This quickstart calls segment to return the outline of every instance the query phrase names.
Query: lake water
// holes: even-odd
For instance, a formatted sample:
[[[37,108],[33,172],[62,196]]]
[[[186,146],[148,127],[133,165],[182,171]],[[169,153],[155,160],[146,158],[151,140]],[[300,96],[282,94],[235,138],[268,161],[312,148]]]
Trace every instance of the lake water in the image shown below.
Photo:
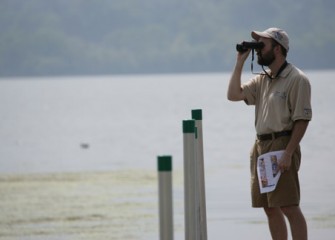
[[[182,134],[181,127],[182,120],[190,118],[191,110],[201,108],[203,116],[208,233],[209,239],[263,239],[270,239],[265,216],[262,210],[250,208],[249,183],[249,152],[254,140],[254,110],[243,103],[232,103],[225,99],[230,74],[186,74],[182,75],[155,75],[4,79],[0,81],[0,239],[40,240],[120,239],[158,239],[158,191],[156,157],[162,154],[173,155],[174,213],[174,223],[175,239],[184,239]],[[335,182],[333,178],[334,166],[335,112],[332,97],[335,90],[335,71],[307,71],[312,87],[313,119],[302,142],[303,159],[300,173],[302,193],[301,206],[309,225],[310,239],[335,239]],[[251,74],[245,73],[244,80],[249,78]]]

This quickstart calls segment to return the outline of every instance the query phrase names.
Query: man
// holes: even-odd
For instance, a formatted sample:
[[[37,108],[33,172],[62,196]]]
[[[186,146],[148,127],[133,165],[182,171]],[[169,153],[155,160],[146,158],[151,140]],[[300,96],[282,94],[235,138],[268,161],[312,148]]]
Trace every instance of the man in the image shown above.
[[[263,32],[253,31],[250,36],[257,41],[264,43],[264,47],[257,50],[258,64],[262,66],[264,73],[256,76],[245,84],[241,84],[241,76],[244,63],[250,53],[250,49],[244,53],[238,52],[236,63],[229,83],[227,96],[230,101],[245,101],[247,105],[255,105],[255,125],[257,136],[251,155],[251,183],[252,207],[262,207],[267,215],[271,235],[274,240],[287,239],[288,235],[285,220],[285,215],[290,225],[293,240],[307,240],[307,224],[299,206],[300,200],[300,189],[298,175],[301,157],[299,144],[302,139],[312,117],[311,102],[311,89],[309,81],[302,71],[286,61],[287,53],[289,49],[289,39],[286,32],[277,28],[269,28]],[[285,150],[278,164],[279,169],[282,173],[275,190],[268,193],[260,194],[257,175],[257,157],[262,154],[279,150]],[[270,68],[265,72],[263,66]]]

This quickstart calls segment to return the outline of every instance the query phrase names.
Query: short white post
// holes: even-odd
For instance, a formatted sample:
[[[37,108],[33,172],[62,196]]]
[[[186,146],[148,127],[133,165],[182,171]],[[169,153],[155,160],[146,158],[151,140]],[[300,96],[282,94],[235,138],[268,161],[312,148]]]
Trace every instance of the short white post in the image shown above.
[[[197,213],[196,206],[196,180],[195,149],[195,120],[183,120],[183,141],[184,163],[184,196],[185,234],[185,240],[198,240],[196,215]]]
[[[207,227],[206,204],[206,200],[205,183],[204,162],[203,139],[202,115],[202,109],[193,109],[192,112],[192,117],[195,121],[196,133],[196,141],[195,145],[196,153],[197,184],[199,203],[198,207],[200,212],[199,215],[200,240],[207,240]]]
[[[157,159],[158,163],[159,183],[159,218],[160,236],[160,240],[173,240],[173,214],[172,191],[172,156],[158,156]]]

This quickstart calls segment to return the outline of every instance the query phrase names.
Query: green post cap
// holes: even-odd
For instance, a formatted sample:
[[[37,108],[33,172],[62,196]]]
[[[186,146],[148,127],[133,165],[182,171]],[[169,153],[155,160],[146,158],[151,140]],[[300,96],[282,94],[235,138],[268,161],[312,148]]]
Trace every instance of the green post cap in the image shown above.
[[[195,133],[195,121],[193,120],[183,120],[183,133]]]
[[[172,171],[172,156],[159,156],[157,157],[158,165],[158,171]]]
[[[192,119],[197,120],[202,120],[202,110],[200,109],[195,109],[193,110],[192,111]]]

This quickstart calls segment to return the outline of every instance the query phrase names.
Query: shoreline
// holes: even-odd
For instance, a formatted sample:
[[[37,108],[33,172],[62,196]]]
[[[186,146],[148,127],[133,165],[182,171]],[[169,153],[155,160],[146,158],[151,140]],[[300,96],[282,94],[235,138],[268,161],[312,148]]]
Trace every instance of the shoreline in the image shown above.
[[[43,233],[44,238],[69,239],[95,239],[112,235],[119,239],[157,239],[158,233],[158,217],[157,172],[149,171],[126,170],[95,172],[20,174],[0,175],[0,189],[2,193],[0,200],[3,211],[0,221],[0,239],[14,239],[18,237],[22,239],[37,239]],[[261,209],[253,209],[240,200],[234,203],[225,200],[224,191],[217,195],[217,188],[213,188],[212,176],[208,175],[207,199],[208,235],[210,239],[229,238],[241,239],[252,236],[258,239],[269,239],[269,233],[265,216]],[[335,233],[335,215],[331,213],[322,215],[311,215],[306,211],[306,216],[309,227],[310,239],[320,239],[328,240],[332,239]],[[173,175],[174,191],[174,219],[175,239],[183,239],[184,234],[182,173],[177,171]],[[91,233],[94,228],[95,234]]]

